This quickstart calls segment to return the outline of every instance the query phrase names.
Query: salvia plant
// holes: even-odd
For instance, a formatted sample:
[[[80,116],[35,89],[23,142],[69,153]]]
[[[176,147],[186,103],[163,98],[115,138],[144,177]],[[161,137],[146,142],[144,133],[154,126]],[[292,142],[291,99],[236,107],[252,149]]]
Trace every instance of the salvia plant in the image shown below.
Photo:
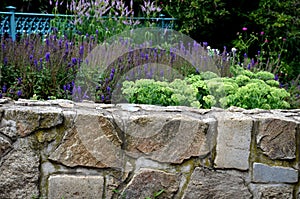
[[[96,40],[93,36],[85,38],[80,42],[73,40],[69,40],[66,36],[58,37],[54,34],[41,36],[36,34],[37,35],[23,35],[17,38],[17,41],[13,41],[9,38],[2,37],[1,40],[0,59],[1,75],[1,85],[2,91],[0,95],[15,98],[29,98],[34,95],[40,99],[47,99],[52,96],[59,98],[67,98],[71,99],[77,88],[74,84],[74,79],[78,69],[82,63],[86,61],[84,58],[94,47],[97,43]]]

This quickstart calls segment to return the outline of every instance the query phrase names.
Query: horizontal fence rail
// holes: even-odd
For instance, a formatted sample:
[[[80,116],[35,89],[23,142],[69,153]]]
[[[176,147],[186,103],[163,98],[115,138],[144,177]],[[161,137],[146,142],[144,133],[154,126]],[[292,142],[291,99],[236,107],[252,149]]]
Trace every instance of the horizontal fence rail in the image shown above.
[[[16,34],[25,34],[23,33],[30,34],[34,33],[43,34],[47,34],[51,33],[53,27],[51,25],[51,20],[55,19],[55,22],[62,23],[67,19],[72,20],[76,17],[73,15],[49,14],[35,13],[27,13],[15,12],[16,8],[12,6],[7,6],[8,12],[0,12],[0,35],[8,34],[14,41],[16,38]],[[160,18],[155,18],[133,17],[129,19],[143,21],[148,20],[157,23],[158,26],[162,28],[173,29],[176,19],[174,18],[164,18],[164,15],[160,15]],[[76,30],[72,23],[68,23],[66,28],[70,29],[75,31]],[[102,19],[107,19],[108,17],[103,16]]]

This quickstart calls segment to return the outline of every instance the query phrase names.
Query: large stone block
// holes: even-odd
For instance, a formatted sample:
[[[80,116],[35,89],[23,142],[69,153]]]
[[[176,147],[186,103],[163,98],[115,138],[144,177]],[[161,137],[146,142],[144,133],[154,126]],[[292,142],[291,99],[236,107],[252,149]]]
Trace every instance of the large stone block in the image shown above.
[[[54,107],[13,107],[15,108],[5,109],[5,113],[4,118],[6,120],[12,120],[16,122],[17,132],[19,136],[24,137],[39,129],[49,128],[62,124],[63,120],[63,118],[62,109]]]
[[[118,113],[118,117],[114,112],[114,118],[118,118],[116,123],[123,132],[126,142],[124,150],[129,155],[135,157],[143,156],[156,161],[168,163],[181,163],[185,160],[194,157],[205,156],[210,153],[214,145],[212,137],[214,137],[214,131],[208,131],[209,125],[213,125],[213,121],[206,121],[186,115],[182,113],[164,113],[158,112],[150,113],[143,112],[141,113],[131,113],[130,115],[123,113]]]
[[[102,176],[87,176],[67,175],[53,175],[49,177],[48,188],[48,198],[51,199],[62,199],[60,198],[69,199],[90,199],[103,198],[104,182],[104,180]]]
[[[133,199],[143,199],[147,197],[153,198],[153,194],[154,194],[162,190],[163,190],[163,193],[158,197],[160,198],[169,199],[174,198],[175,195],[179,187],[179,181],[178,176],[158,170],[142,169],[137,173],[136,173],[125,189],[121,194],[120,198]]]
[[[253,199],[268,199],[272,198],[285,199],[293,199],[293,186],[289,185],[279,184],[273,184],[269,185],[265,184],[250,184],[250,188],[252,193],[253,193]]]
[[[191,177],[190,181],[186,190],[183,196],[183,199],[202,199],[219,198],[217,199],[233,198],[246,199],[251,198],[251,194],[245,184],[243,179],[239,177],[225,173],[198,167],[194,171]]]
[[[242,170],[249,170],[249,157],[250,151],[251,135],[253,124],[252,119],[241,114],[237,113],[233,114],[233,113],[221,113],[216,115],[218,122],[218,129],[217,142],[215,164],[215,168],[232,168]]]
[[[78,166],[84,166],[102,168],[112,167],[115,168],[122,168],[123,164],[122,152],[121,147],[122,142],[119,137],[114,126],[109,119],[95,112],[91,113],[89,112],[78,112],[74,126],[67,134],[63,140],[60,146],[50,155],[50,159],[61,163],[67,166],[73,167]]]
[[[267,155],[271,159],[296,159],[296,133],[297,125],[295,122],[278,119],[266,118],[268,119],[262,119],[259,123],[259,130],[256,138],[258,147],[262,149],[263,153]]]
[[[14,149],[12,150],[2,158],[0,169],[0,198],[7,199],[30,199],[34,196],[38,196],[39,192],[38,188],[40,172],[39,171],[39,156],[38,151],[32,150],[32,145],[30,140],[20,138],[13,145]]]
[[[265,164],[258,163],[254,163],[253,166],[252,182],[271,183],[297,183],[298,181],[298,170],[296,170],[291,168],[276,166],[269,166]]]

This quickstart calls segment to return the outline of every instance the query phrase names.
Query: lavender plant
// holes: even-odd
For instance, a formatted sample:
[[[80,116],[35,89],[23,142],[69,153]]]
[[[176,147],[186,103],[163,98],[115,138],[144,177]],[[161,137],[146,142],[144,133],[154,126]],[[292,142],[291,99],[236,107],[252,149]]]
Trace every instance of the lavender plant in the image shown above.
[[[95,38],[91,37],[84,39],[79,45],[75,45],[75,41],[69,40],[65,37],[58,38],[55,34],[42,36],[38,35],[23,35],[16,41],[12,41],[11,39],[2,37],[1,42],[0,56],[1,78],[0,85],[2,89],[1,95],[7,97],[11,97],[15,99],[20,98],[29,98],[34,95],[40,99],[47,99],[52,96],[58,98],[71,98],[74,93],[75,85],[72,85],[78,69],[84,60],[85,55],[96,45]]]

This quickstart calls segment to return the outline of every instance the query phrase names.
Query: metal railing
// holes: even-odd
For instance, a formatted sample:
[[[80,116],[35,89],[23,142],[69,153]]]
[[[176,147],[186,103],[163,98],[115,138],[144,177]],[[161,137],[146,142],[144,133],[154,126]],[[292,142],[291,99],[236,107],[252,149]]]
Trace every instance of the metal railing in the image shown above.
[[[71,19],[75,17],[72,15],[50,14],[33,13],[29,13],[15,12],[16,8],[12,6],[7,6],[8,12],[0,12],[0,35],[7,34],[14,40],[16,39],[16,34],[22,34],[26,33],[27,34],[36,33],[43,34],[47,34],[51,33],[53,27],[51,25],[51,20],[55,19],[57,23],[62,23],[67,19],[73,20]],[[163,28],[174,29],[174,24],[176,20],[175,18],[164,18],[164,15],[160,14],[159,18],[155,18],[133,17],[132,19],[141,21],[145,20],[149,20],[158,24],[159,27]],[[71,23],[67,23],[68,27],[75,31],[75,27]]]

